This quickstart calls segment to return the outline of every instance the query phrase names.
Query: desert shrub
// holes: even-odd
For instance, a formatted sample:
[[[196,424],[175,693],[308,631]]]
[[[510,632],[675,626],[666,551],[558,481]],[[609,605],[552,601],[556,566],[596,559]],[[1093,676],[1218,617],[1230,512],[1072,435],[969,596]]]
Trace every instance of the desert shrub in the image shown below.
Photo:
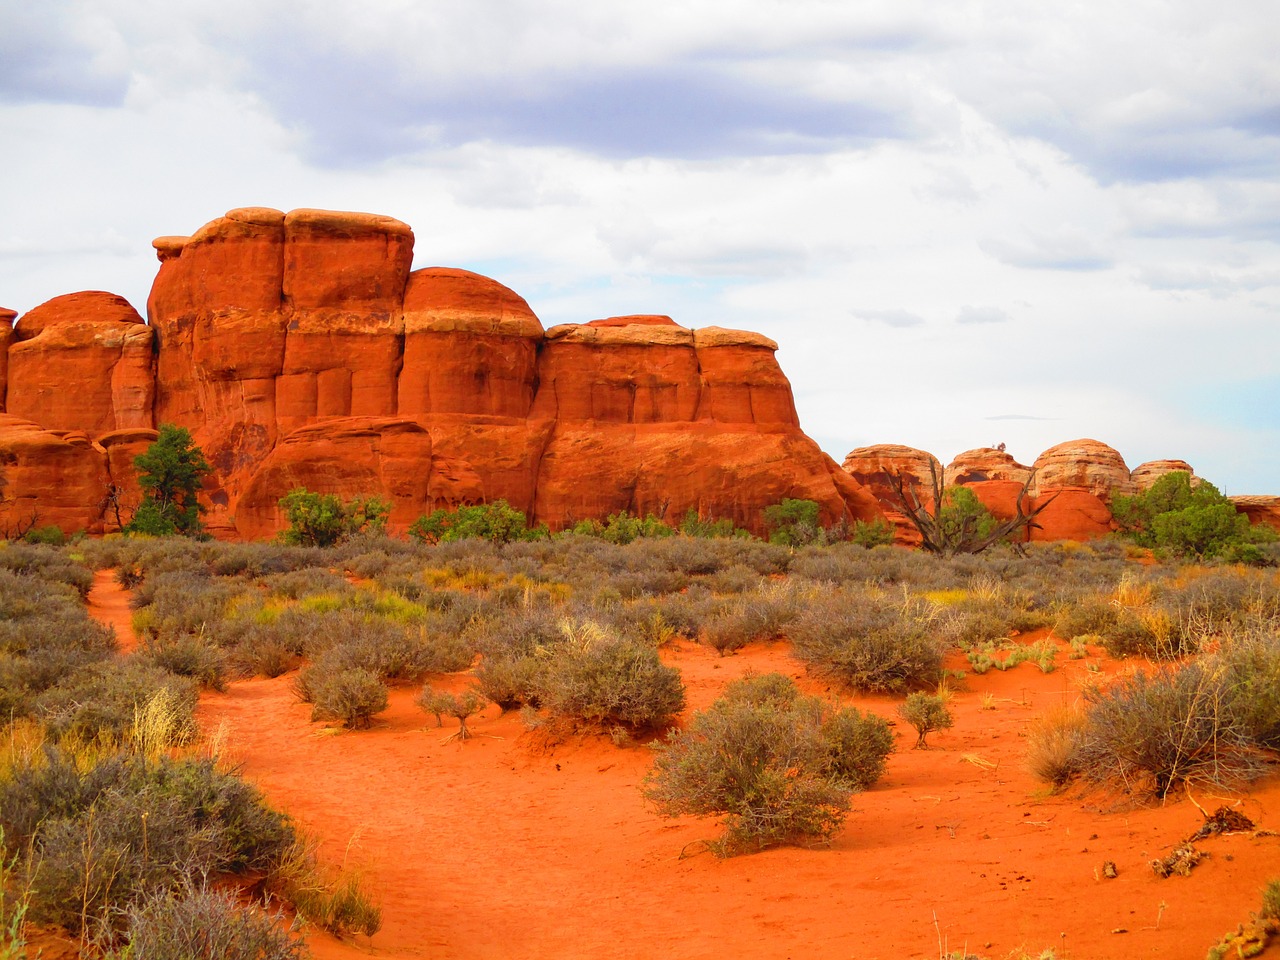
[[[300,836],[290,850],[270,886],[295,907],[299,916],[340,938],[350,933],[362,933],[370,937],[381,928],[382,918],[381,911],[360,873],[345,871],[335,879],[327,880],[317,861],[315,841]]]
[[[65,545],[69,539],[61,528],[55,525],[46,525],[30,529],[24,533],[22,539],[28,544],[41,544],[58,547]]]
[[[855,689],[895,692],[914,686],[935,685],[942,677],[943,648],[934,631],[935,608],[929,604],[887,596],[878,592],[848,588],[814,598],[788,627],[797,656]]]
[[[1138,611],[1115,604],[1097,596],[1091,596],[1062,607],[1055,620],[1054,631],[1058,636],[1069,640],[1081,636],[1096,636],[1112,657],[1143,656],[1165,658],[1188,652],[1184,647],[1188,639],[1183,633],[1171,630],[1173,624],[1166,618],[1144,618]]]
[[[770,583],[748,593],[744,593],[720,610],[703,620],[703,636],[708,644],[724,655],[732,652],[753,641],[775,639],[784,633],[789,625],[800,613],[802,602],[794,587],[785,583]]]
[[[488,700],[480,691],[474,688],[458,693],[439,691],[428,686],[423,688],[415,699],[415,703],[425,712],[435,716],[439,725],[443,716],[449,716],[459,720],[459,730],[448,739],[466,740],[472,737],[466,723],[468,718],[483,709]]]
[[[93,572],[87,565],[70,559],[64,551],[47,545],[0,541],[0,572],[6,571],[17,576],[48,584],[61,584],[74,588],[82,599],[86,597],[93,582]]]
[[[939,730],[948,729],[953,725],[954,718],[941,695],[916,692],[909,695],[903,704],[898,707],[897,714],[916,729],[918,736],[915,748],[923,748],[927,746],[926,740],[929,733]]]
[[[1253,771],[1252,754],[1254,743],[1223,681],[1223,674],[1198,660],[1180,667],[1138,672],[1103,689],[1093,688],[1085,691],[1086,717],[1075,760],[1086,780],[1119,786],[1132,793],[1149,793],[1159,798],[1185,782],[1199,781],[1220,785],[1243,779]]]
[[[325,568],[307,567],[301,569],[284,572],[261,577],[260,581],[263,586],[277,596],[295,600],[318,593],[341,594],[352,592],[354,588],[344,577]]]
[[[159,890],[127,910],[126,948],[108,955],[107,960],[142,958],[149,960],[300,960],[309,955],[296,923],[288,924],[283,914],[269,912],[263,908],[241,906],[233,895],[188,883],[178,894]]]
[[[575,536],[595,537],[617,545],[625,545],[642,538],[657,538],[674,536],[677,531],[658,517],[650,514],[642,518],[631,514],[627,510],[610,515],[603,521],[592,519],[580,521],[573,526],[570,531]]]
[[[766,508],[764,512],[764,520],[769,533],[769,542],[776,545],[797,546],[823,542],[823,530],[819,521],[819,503],[811,500],[785,498],[778,503]]]
[[[297,680],[297,689],[305,701],[313,703],[312,720],[340,720],[344,726],[355,729],[369,728],[374,716],[388,707],[387,687],[376,673],[363,667],[331,666],[327,663],[319,663],[303,668]]]
[[[553,717],[635,728],[655,727],[666,723],[685,706],[684,688],[678,670],[662,664],[655,649],[615,635],[592,621],[565,621],[563,628],[565,638],[546,659],[545,668],[537,679],[537,698]]]
[[[428,544],[446,543],[475,539],[501,544],[522,540],[543,538],[548,535],[544,527],[529,529],[524,513],[511,507],[507,501],[501,499],[491,503],[458,507],[452,510],[439,509],[414,521],[408,531],[410,537],[417,542]]]
[[[1269,881],[1263,891],[1261,908],[1258,915],[1263,919],[1280,920],[1280,878]]]
[[[31,920],[111,939],[128,908],[156,889],[168,889],[206,875],[236,873],[271,873],[294,837],[289,820],[266,806],[257,790],[231,773],[220,771],[212,760],[175,759],[109,754],[86,766],[52,748],[9,771],[0,782],[0,822],[7,854],[22,856],[31,894]]]
[[[382,530],[390,513],[390,504],[376,496],[355,497],[344,501],[335,494],[320,494],[300,487],[292,490],[278,501],[289,525],[281,535],[281,542],[290,545],[316,547],[329,547],[344,539],[368,530]]]
[[[148,612],[141,632],[168,640],[180,635],[200,635],[209,633],[226,617],[228,606],[244,589],[244,583],[213,577],[204,567],[149,574],[144,582],[134,591],[131,604],[136,609],[146,608]]]
[[[1254,742],[1271,749],[1280,749],[1280,631],[1238,633],[1225,639],[1214,663],[1221,670],[1222,682],[1230,698],[1233,712]]]
[[[193,682],[137,657],[132,657],[113,662],[99,661],[80,667],[41,694],[35,701],[35,713],[45,721],[52,736],[58,738],[70,735],[86,740],[102,737],[117,739],[125,738],[132,728],[138,711],[160,690],[164,689],[180,709],[183,720],[173,731],[174,742],[184,742],[195,734],[194,713],[197,692]]]
[[[728,856],[781,844],[809,844],[830,842],[845,821],[852,793],[875,782],[893,745],[885,721],[799,694],[788,678],[775,674],[737,680],[708,710],[696,713],[685,730],[670,733],[644,783],[644,793],[662,816],[724,815],[725,833],[710,846],[717,855]]]
[[[224,652],[202,638],[186,634],[163,640],[150,636],[145,638],[142,647],[142,655],[144,659],[173,674],[190,678],[202,686],[220,691],[226,688],[227,662]]]

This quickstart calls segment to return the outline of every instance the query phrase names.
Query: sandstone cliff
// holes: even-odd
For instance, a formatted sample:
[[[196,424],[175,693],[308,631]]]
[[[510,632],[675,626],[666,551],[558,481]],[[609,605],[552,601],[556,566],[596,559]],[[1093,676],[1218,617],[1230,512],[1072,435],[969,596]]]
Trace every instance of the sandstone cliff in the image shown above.
[[[346,496],[377,493],[392,500],[395,531],[432,509],[501,498],[553,528],[624,509],[677,519],[688,509],[760,530],[762,507],[788,496],[817,500],[825,521],[874,519],[882,514],[876,500],[800,431],[789,383],[775,360],[776,343],[756,334],[714,327],[692,330],[662,316],[628,316],[544,329],[524,299],[493,280],[462,270],[434,267],[412,271],[414,233],[399,220],[366,214],[243,207],[207,224],[190,236],[155,240],[160,267],[148,301],[148,325],[120,298],[97,291],[58,297],[0,329],[0,393],[9,415],[0,424],[0,456],[7,461],[8,508],[38,509],[41,522],[100,531],[113,525],[101,504],[106,487],[133,485],[130,462],[162,421],[187,426],[215,469],[206,484],[209,527],[221,535],[268,536],[281,527],[277,500],[295,485]]]

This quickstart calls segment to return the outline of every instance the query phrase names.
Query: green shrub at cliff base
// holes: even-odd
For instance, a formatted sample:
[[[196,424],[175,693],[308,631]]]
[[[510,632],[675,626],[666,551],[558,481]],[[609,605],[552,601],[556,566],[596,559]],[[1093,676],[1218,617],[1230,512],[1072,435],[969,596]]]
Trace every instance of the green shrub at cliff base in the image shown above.
[[[730,856],[781,844],[813,845],[829,842],[838,833],[848,813],[851,795],[878,780],[894,742],[885,720],[800,694],[790,679],[778,674],[747,677],[731,684],[709,709],[694,715],[686,729],[673,733],[659,748],[659,755],[643,786],[645,795],[663,816],[724,815],[725,834],[709,845],[717,856]]]
[[[323,494],[312,492],[300,487],[292,490],[278,501],[290,526],[281,534],[281,540],[287,545],[325,547],[331,546],[346,538],[365,532],[377,533],[383,531],[390,512],[390,504],[376,496],[356,497],[346,501],[333,494]]]
[[[819,521],[819,504],[811,500],[785,498],[778,503],[766,508],[764,512],[765,524],[769,531],[769,542],[786,546],[799,546],[821,542],[823,538],[823,531]]]
[[[544,525],[529,529],[525,513],[511,507],[507,500],[501,499],[491,503],[461,506],[453,510],[437,509],[429,515],[421,517],[412,524],[408,532],[411,538],[420,542],[432,544],[474,539],[481,539],[500,544],[546,538],[548,533]]]
[[[640,539],[661,538],[674,536],[678,532],[662,520],[652,514],[642,517],[634,516],[627,511],[623,511],[609,515],[605,521],[591,519],[580,521],[573,526],[570,532],[577,535],[594,537],[619,545],[625,545]]]
[[[127,532],[152,535],[197,534],[203,530],[199,517],[205,509],[197,497],[203,478],[213,470],[186,428],[167,423],[160,425],[157,440],[143,453],[134,458],[134,466],[139,472],[138,483],[145,495],[131,522],[125,528]]]
[[[1256,548],[1258,544],[1276,541],[1276,534],[1269,527],[1252,525],[1213,484],[1203,480],[1193,487],[1189,473],[1177,471],[1160,478],[1146,491],[1131,497],[1117,496],[1112,503],[1112,512],[1125,537],[1140,545],[1174,557],[1200,560],[1215,559],[1258,564],[1265,562],[1264,554]]]

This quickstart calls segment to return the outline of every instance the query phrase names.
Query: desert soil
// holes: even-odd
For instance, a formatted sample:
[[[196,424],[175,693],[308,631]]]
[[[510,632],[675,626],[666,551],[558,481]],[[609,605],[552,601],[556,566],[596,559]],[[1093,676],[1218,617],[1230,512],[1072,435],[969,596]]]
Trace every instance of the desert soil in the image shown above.
[[[1025,732],[1036,716],[1076,700],[1093,664],[1123,670],[1094,651],[1088,660],[1067,660],[1064,646],[1056,672],[1044,674],[1032,663],[959,681],[951,701],[955,727],[930,735],[930,750],[913,750],[914,732],[899,721],[887,774],[873,789],[857,796],[845,830],[829,849],[778,849],[720,862],[701,847],[718,829],[711,820],[659,818],[638,790],[652,759],[644,744],[616,745],[604,734],[555,740],[492,707],[470,721],[474,740],[444,743],[457,724],[439,728],[412,703],[416,689],[392,690],[390,708],[369,731],[347,732],[309,721],[309,708],[292,696],[289,677],[241,682],[202,697],[198,716],[207,733],[221,727],[227,756],[317,839],[326,862],[362,872],[382,902],[385,926],[376,936],[343,943],[316,932],[310,940],[319,960],[380,956],[441,960],[647,958],[937,958],[943,952],[967,950],[995,958],[1052,949],[1061,958],[1195,958],[1257,908],[1262,885],[1280,871],[1280,802],[1280,774],[1274,772],[1242,794],[1196,790],[1194,799],[1207,810],[1231,803],[1262,829],[1198,842],[1209,855],[1188,877],[1157,878],[1149,866],[1201,826],[1202,814],[1185,796],[1139,807],[1102,796],[1049,796],[1025,769]],[[693,642],[665,647],[664,660],[682,670],[691,712],[710,705],[729,681],[749,672],[785,672],[809,692],[835,696],[839,692],[807,672],[785,642],[754,644],[727,659]],[[91,615],[114,627],[123,651],[136,646],[126,592],[103,570],[88,595]],[[895,721],[896,698],[847,696],[840,699]],[[434,686],[462,690],[468,676],[431,677]],[[1117,867],[1114,880],[1102,875],[1106,860]]]
[[[846,828],[830,849],[778,849],[720,862],[700,847],[718,828],[709,820],[659,818],[638,790],[652,758],[644,745],[617,746],[606,736],[578,736],[557,744],[492,708],[470,722],[476,739],[445,744],[456,723],[440,728],[413,705],[414,689],[393,690],[390,708],[370,731],[340,732],[309,720],[309,708],[292,697],[289,678],[241,682],[202,697],[199,719],[210,730],[225,723],[230,753],[271,800],[321,839],[324,859],[363,871],[382,900],[385,927],[374,938],[345,943],[315,935],[312,948],[322,960],[371,956],[465,960],[502,957],[549,958],[938,958],[942,948],[1000,958],[1023,948],[1034,956],[1051,947],[1059,958],[1202,958],[1210,945],[1257,909],[1264,881],[1280,873],[1280,836],[1222,835],[1198,844],[1209,856],[1188,877],[1156,878],[1149,865],[1201,826],[1202,814],[1183,796],[1161,805],[1120,807],[1112,797],[1048,796],[1024,768],[1027,725],[1041,712],[1076,700],[1090,661],[1068,661],[1063,650],[1057,671],[1045,675],[1032,663],[963,680],[952,699],[955,727],[930,736],[930,750],[911,750],[915,732],[899,722],[887,774],[872,790],[856,796]],[[680,642],[663,653],[684,675],[691,711],[708,706],[728,681],[751,671],[784,671],[811,692],[836,693],[806,673],[784,642],[754,645],[726,659],[695,643]],[[1208,810],[1233,803],[1263,829],[1280,829],[1280,776],[1274,772],[1243,795],[1197,791],[1195,799]],[[859,696],[845,699],[893,720],[897,699]],[[432,677],[436,685],[460,689],[467,677]],[[1113,860],[1119,875],[1105,879],[1103,862]]]

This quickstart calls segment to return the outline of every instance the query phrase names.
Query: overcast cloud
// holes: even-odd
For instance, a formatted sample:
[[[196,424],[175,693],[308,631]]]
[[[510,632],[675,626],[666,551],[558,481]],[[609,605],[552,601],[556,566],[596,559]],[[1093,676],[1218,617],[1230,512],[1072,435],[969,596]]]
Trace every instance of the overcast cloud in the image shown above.
[[[417,265],[450,264],[486,272],[519,291],[547,325],[623,313],[662,312],[689,326],[738,325],[777,338],[805,428],[838,460],[854,446],[891,441],[927,448],[945,460],[970,447],[1002,442],[1024,463],[1059,441],[1089,436],[1115,445],[1129,462],[1180,456],[1229,493],[1280,492],[1280,58],[1280,23],[1269,0],[1043,4],[990,0],[944,4],[898,0],[719,0],[645,3],[236,0],[182,3],[135,0],[0,0],[0,304],[21,311],[78,288],[116,290],[142,309],[156,268],[150,239],[190,231],[234,206],[319,207],[390,213],[415,227]]]

